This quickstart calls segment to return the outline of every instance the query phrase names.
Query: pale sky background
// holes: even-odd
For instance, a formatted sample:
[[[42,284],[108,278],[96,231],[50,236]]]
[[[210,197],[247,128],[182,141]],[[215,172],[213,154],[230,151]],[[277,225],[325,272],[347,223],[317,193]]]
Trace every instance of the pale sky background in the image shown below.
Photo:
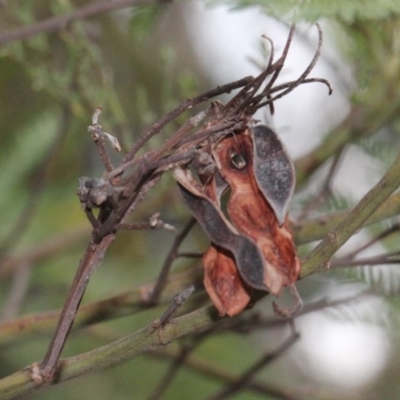
[[[389,340],[385,330],[371,324],[334,317],[328,312],[319,312],[296,319],[296,327],[301,333],[301,339],[291,354],[295,362],[305,365],[322,382],[347,388],[354,388],[371,382],[382,370],[390,354]],[[187,2],[187,25],[195,51],[204,70],[219,85],[250,75],[259,74],[257,68],[249,61],[249,57],[260,60],[259,43],[263,34],[269,36],[275,43],[275,55],[279,56],[287,37],[288,28],[275,20],[267,17],[257,8],[229,12],[222,6],[205,9],[202,1]],[[322,56],[310,76],[328,78],[335,91],[330,97],[325,86],[317,83],[301,86],[284,98],[275,103],[275,115],[269,122],[282,138],[293,158],[297,158],[311,150],[321,141],[321,137],[345,117],[349,109],[346,90],[354,88],[350,69],[345,66],[329,37],[325,37]],[[354,147],[341,166],[333,185],[334,190],[358,201],[381,177],[373,160]],[[281,79],[287,81],[299,76],[311,60],[317,45],[317,30],[315,26],[302,26],[292,44]],[[358,315],[365,315],[377,312],[384,313],[386,308],[382,302],[373,299],[356,305]],[[352,244],[366,238],[359,236],[352,240]]]

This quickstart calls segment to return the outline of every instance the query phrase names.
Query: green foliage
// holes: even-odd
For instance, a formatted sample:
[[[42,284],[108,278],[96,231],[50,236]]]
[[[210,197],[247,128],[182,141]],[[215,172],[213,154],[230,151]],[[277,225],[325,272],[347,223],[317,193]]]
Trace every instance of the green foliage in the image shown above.
[[[132,14],[132,17],[129,22],[129,32],[133,39],[139,41],[144,40],[150,35],[156,24],[158,19],[162,14],[165,9],[165,5],[160,3],[158,4],[152,4],[145,6],[135,7]]]

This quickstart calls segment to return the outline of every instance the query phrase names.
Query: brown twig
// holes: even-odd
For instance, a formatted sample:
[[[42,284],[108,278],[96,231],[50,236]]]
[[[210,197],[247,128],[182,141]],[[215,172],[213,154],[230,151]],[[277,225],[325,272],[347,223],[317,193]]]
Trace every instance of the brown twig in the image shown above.
[[[107,152],[105,145],[105,133],[103,130],[102,126],[98,123],[98,119],[101,112],[101,108],[99,106],[95,111],[92,118],[92,125],[89,126],[88,130],[93,140],[96,145],[100,158],[107,172],[110,172],[114,170],[114,167],[111,161],[111,159]]]
[[[58,360],[68,334],[75,318],[76,313],[91,274],[104,257],[107,249],[114,239],[115,235],[108,235],[97,245],[90,243],[87,248],[85,255],[81,262],[73,282],[67,299],[64,306],[57,326],[48,350],[43,360],[40,365],[41,370],[40,374],[44,381],[48,381],[52,379],[56,370]]]
[[[167,309],[162,315],[161,317],[156,320],[151,324],[154,329],[160,329],[164,328],[166,324],[170,321],[171,318],[177,311],[187,300],[194,291],[195,290],[194,285],[190,285],[190,286],[186,288],[181,292],[173,297],[173,301]]]
[[[96,302],[81,305],[74,322],[73,329],[80,329],[98,323],[135,314],[144,310],[148,309],[148,304],[143,301],[143,293],[149,293],[155,285],[149,284]],[[49,335],[53,332],[61,314],[61,310],[28,314],[12,320],[0,322],[0,345],[2,346],[39,335]],[[199,268],[191,268],[190,270],[170,275],[168,282],[159,300],[159,304],[168,304],[172,296],[189,285],[193,283],[200,288],[201,276],[201,272]]]
[[[153,124],[151,128],[144,132],[123,159],[122,164],[126,163],[133,159],[133,158],[141,147],[156,134],[160,132],[163,127],[187,110],[203,102],[225,93],[229,93],[233,90],[242,87],[252,81],[253,77],[246,77],[239,80],[216,88],[193,98],[189,98],[180,103],[176,108],[161,118],[155,123]]]
[[[150,285],[150,287],[146,286],[96,302],[82,305],[79,310],[72,329],[80,329],[102,322],[135,314],[148,308],[147,304],[143,304],[143,293],[148,293],[154,285]],[[0,344],[4,346],[22,340],[52,333],[60,315],[61,311],[49,311],[25,315],[9,321],[0,322]],[[263,329],[285,326],[289,322],[281,318],[271,317],[267,318],[259,313],[246,313],[238,317],[224,320],[212,328],[214,333],[230,331],[242,334],[246,334],[255,329]],[[172,295],[192,283],[201,281],[201,272],[199,268],[171,276],[160,300],[164,304],[170,301]],[[334,307],[354,301],[360,301],[365,297],[373,295],[373,291],[369,290],[336,300],[324,298],[311,304],[307,304],[298,315],[304,315],[330,307]]]
[[[318,31],[319,36],[318,40],[318,44],[313,58],[308,66],[301,76],[295,81],[284,84],[276,87],[269,90],[269,94],[284,89],[281,93],[269,98],[265,101],[261,102],[257,105],[257,109],[265,106],[266,105],[270,104],[288,94],[301,84],[306,83],[318,82],[327,85],[329,92],[329,96],[332,92],[332,88],[327,80],[320,78],[311,78],[307,79],[307,77],[315,66],[319,58],[321,50],[323,40],[323,36],[322,31],[319,25],[320,24],[316,24]],[[261,94],[265,96],[265,92]]]
[[[192,217],[183,230],[177,235],[165,260],[162,267],[156,283],[151,293],[149,293],[148,304],[156,304],[166,284],[167,280],[171,267],[173,263],[177,257],[178,250],[181,245],[183,241],[186,237],[197,221]]]

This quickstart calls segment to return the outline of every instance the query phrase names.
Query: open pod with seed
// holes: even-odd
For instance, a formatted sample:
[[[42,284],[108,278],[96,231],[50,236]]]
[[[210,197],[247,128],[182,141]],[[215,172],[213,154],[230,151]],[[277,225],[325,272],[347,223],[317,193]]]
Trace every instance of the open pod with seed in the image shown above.
[[[284,287],[292,284],[297,280],[300,269],[300,264],[288,225],[287,211],[294,190],[295,180],[293,164],[285,148],[274,131],[265,126],[255,126],[228,135],[210,147],[216,168],[214,174],[202,184],[196,181],[189,171],[180,168],[175,171],[175,177],[178,181],[183,199],[213,244],[202,259],[205,269],[205,287],[215,305],[221,314],[235,315],[244,309],[250,301],[252,289],[267,291],[278,296]],[[226,188],[230,188],[227,210],[227,217],[222,211],[219,197]]]

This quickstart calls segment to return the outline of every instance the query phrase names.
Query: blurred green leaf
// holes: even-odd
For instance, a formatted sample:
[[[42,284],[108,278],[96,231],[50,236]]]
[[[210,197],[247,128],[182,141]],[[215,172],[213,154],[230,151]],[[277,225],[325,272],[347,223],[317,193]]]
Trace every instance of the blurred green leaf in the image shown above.
[[[396,0],[318,0],[210,0],[207,4],[214,6],[222,4],[226,4],[233,9],[239,9],[252,6],[261,6],[268,14],[281,17],[283,16],[312,22],[322,18],[338,18],[350,23],[357,19],[371,20],[374,19],[383,19],[393,15],[400,15],[400,2]]]
[[[129,28],[130,34],[133,39],[138,41],[142,40],[149,35],[154,27],[157,20],[164,8],[162,4],[155,4],[142,7],[138,7],[134,9],[133,16],[130,21]]]

